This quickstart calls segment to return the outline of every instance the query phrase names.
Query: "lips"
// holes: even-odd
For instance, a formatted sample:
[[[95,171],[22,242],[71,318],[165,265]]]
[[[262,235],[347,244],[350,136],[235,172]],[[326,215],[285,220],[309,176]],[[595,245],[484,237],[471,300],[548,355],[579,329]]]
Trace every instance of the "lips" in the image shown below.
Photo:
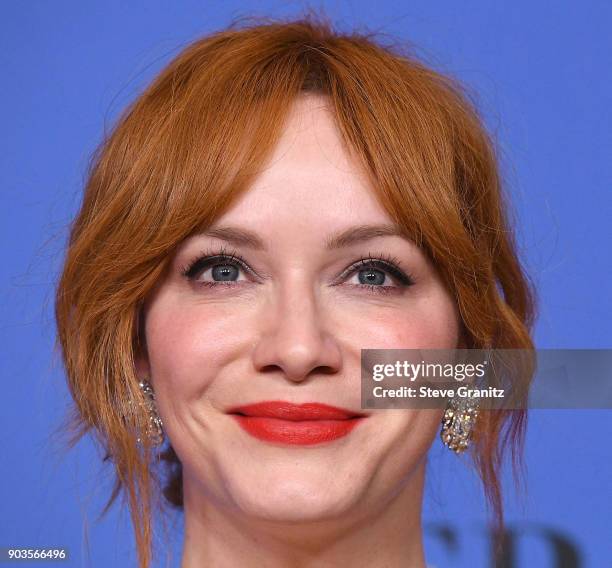
[[[264,441],[296,445],[310,445],[330,442],[349,434],[367,415],[363,413],[315,402],[296,404],[285,401],[265,401],[254,404],[231,408],[228,412],[249,435]]]

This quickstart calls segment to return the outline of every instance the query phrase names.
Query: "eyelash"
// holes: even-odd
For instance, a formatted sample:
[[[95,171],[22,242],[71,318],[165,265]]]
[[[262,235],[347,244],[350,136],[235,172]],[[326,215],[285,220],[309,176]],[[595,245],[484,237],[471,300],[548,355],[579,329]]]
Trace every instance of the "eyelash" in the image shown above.
[[[415,284],[414,277],[399,268],[399,261],[393,256],[384,254],[374,255],[368,253],[367,257],[362,257],[344,270],[339,279],[343,280],[364,269],[375,269],[389,274],[399,282],[401,286],[358,284],[352,285],[361,288],[366,288],[370,293],[385,294],[396,292],[398,288],[407,288]],[[255,276],[255,272],[249,268],[245,260],[236,251],[229,251],[224,247],[217,249],[204,251],[195,257],[180,269],[182,275],[189,280],[194,281],[196,275],[204,269],[219,264],[230,264],[237,265],[250,275]],[[220,286],[232,286],[232,281],[220,282],[202,281],[196,285],[212,288]]]

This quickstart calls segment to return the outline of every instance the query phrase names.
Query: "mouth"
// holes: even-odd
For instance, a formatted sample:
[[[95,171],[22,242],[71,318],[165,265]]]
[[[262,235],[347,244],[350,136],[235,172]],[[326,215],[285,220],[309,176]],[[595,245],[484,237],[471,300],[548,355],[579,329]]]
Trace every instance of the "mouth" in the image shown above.
[[[353,429],[367,417],[365,413],[314,402],[299,404],[283,401],[264,401],[258,403],[235,407],[227,411],[249,435],[263,441],[294,445],[312,445],[326,443],[348,435]]]

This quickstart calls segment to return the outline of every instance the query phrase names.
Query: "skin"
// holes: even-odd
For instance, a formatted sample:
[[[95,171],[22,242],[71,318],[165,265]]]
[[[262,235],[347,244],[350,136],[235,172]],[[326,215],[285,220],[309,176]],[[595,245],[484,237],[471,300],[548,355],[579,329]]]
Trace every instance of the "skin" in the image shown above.
[[[343,144],[325,97],[305,94],[297,100],[269,162],[251,188],[215,223],[214,228],[231,226],[255,232],[268,250],[233,245],[217,237],[198,235],[182,242],[165,279],[144,306],[147,353],[136,360],[137,375],[152,382],[166,433],[183,466],[185,529],[182,568],[251,566],[276,568],[328,566],[425,567],[420,519],[426,454],[438,431],[442,410],[375,410],[346,437],[314,446],[289,446],[263,442],[247,435],[225,411],[232,406],[266,400],[286,400],[298,403],[315,401],[360,411],[360,349],[365,348],[457,348],[460,330],[457,306],[424,253],[402,236],[386,235],[327,251],[326,238],[355,225],[391,224],[391,219],[378,203],[363,171]],[[238,270],[233,281],[208,288],[200,282],[216,280],[210,267],[197,274],[198,282],[188,280],[180,270],[203,252],[218,254],[220,247],[240,255],[258,276]],[[387,272],[378,274],[391,293],[376,293],[360,282],[359,271],[338,279],[357,260],[392,256],[415,282],[407,288]]]

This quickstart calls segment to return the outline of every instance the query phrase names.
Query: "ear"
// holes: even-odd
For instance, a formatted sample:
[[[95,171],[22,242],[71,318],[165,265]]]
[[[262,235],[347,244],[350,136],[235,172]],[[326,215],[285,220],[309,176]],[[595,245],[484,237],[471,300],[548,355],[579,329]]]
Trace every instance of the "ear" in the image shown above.
[[[459,332],[459,336],[458,340],[457,349],[468,349],[468,332],[463,321],[460,321]]]
[[[142,380],[150,378],[150,369],[148,359],[145,355],[139,354],[135,354],[134,361],[135,374],[138,380]]]
[[[136,307],[135,322],[135,336],[133,344],[134,364],[135,373],[138,380],[148,379],[150,376],[150,368],[147,347],[145,329],[145,316],[143,303],[139,302]]]

